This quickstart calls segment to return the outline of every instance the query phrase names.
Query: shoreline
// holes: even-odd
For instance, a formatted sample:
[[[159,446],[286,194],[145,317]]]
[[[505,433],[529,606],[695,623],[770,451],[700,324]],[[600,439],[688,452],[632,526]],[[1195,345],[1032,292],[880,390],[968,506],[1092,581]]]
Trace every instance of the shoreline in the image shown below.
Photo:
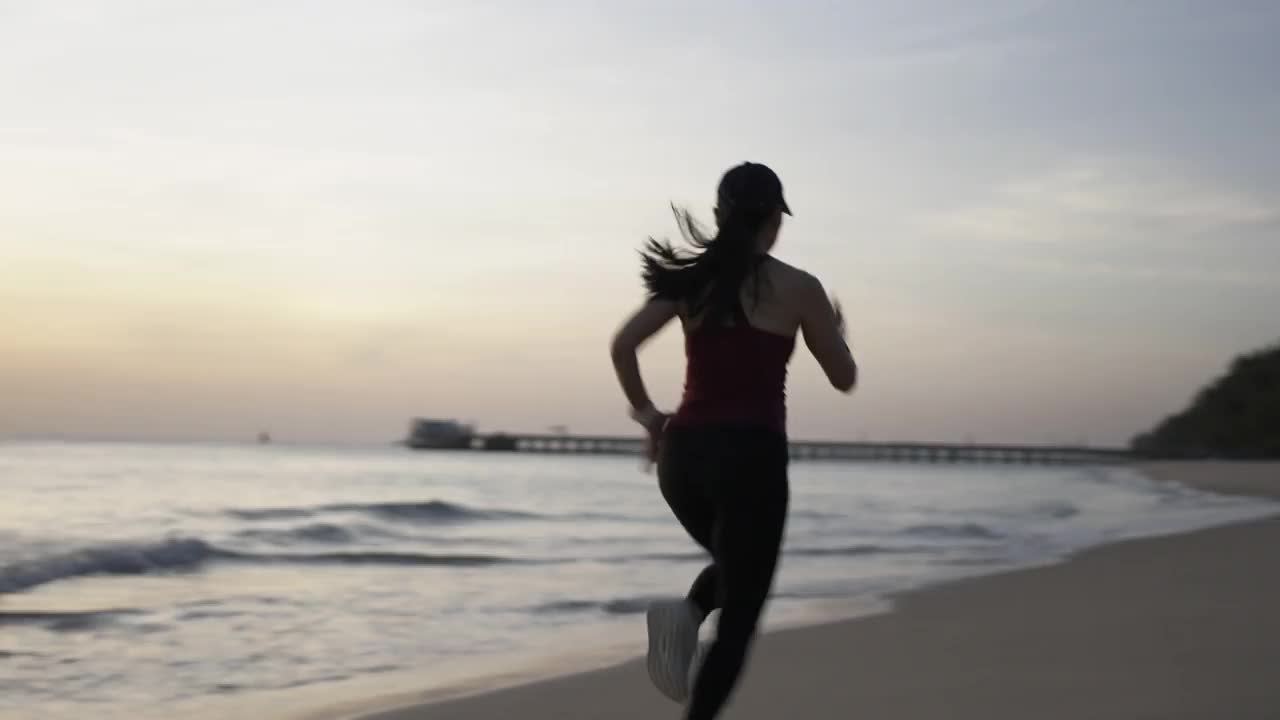
[[[279,720],[372,720],[388,713],[413,708],[427,708],[448,702],[465,701],[491,694],[593,673],[611,671],[639,663],[643,660],[643,623],[635,623],[633,636],[615,637],[605,644],[593,635],[594,644],[583,644],[576,650],[562,648],[548,652],[523,654],[503,662],[497,670],[491,665],[483,670],[458,673],[459,679],[440,680],[425,686],[421,679],[409,679],[413,671],[399,672],[405,679],[368,678],[330,684],[323,691],[312,688],[305,691],[305,709],[273,714]],[[824,601],[825,610],[813,610],[773,621],[762,636],[820,627],[833,623],[854,622],[894,611],[892,598],[849,597]],[[208,714],[209,719],[226,716],[224,707]],[[938,586],[930,584],[902,592],[916,592]],[[571,645],[579,638],[570,635],[562,644]],[[1003,571],[1013,572],[1035,566],[1028,565]],[[320,694],[333,698],[328,701],[316,701]],[[480,667],[478,662],[468,661],[465,667]],[[251,708],[262,708],[258,702]]]
[[[549,654],[523,667],[425,690],[421,688],[332,702],[306,712],[285,715],[294,720],[415,720],[422,717],[480,718],[519,711],[536,718],[593,717],[605,711],[615,717],[676,717],[678,708],[651,689],[635,646],[614,643],[601,651]],[[1142,567],[1133,560],[1167,555],[1170,549],[1188,550],[1242,541],[1236,535],[1267,537],[1267,542],[1280,542],[1280,517],[1275,516],[1177,533],[1126,539],[1085,549],[1064,558],[944,581],[891,594],[886,607],[777,625],[762,634],[755,657],[734,704],[740,711],[774,706],[770,716],[795,710],[761,695],[759,675],[769,672],[754,665],[769,665],[772,655],[823,655],[836,664],[867,664],[865,653],[833,651],[828,635],[874,635],[880,627],[912,624],[917,614],[952,616],[948,603],[965,606],[965,595],[991,596],[1002,585],[1061,583],[1056,577],[1127,563]],[[1280,499],[1280,463],[1171,462],[1138,464],[1131,467],[1147,477],[1220,494]],[[767,696],[788,696],[796,678],[792,678]],[[604,700],[625,696],[621,715]],[[943,705],[920,717],[953,716]],[[1268,596],[1280,604],[1280,584]],[[795,675],[795,668],[779,668],[782,675]],[[886,715],[887,705],[879,716],[917,717],[911,714]],[[838,690],[842,682],[817,692]],[[1279,689],[1271,699],[1280,707]],[[895,645],[900,641],[889,638],[883,642]],[[757,717],[756,711],[742,716]]]

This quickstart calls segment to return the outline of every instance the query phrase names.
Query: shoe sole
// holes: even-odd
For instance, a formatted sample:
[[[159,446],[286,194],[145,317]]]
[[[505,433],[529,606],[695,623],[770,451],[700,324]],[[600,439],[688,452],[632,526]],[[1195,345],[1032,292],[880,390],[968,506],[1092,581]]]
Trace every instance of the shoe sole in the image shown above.
[[[676,702],[683,702],[688,698],[689,678],[692,657],[697,647],[697,635],[680,631],[687,626],[688,617],[682,617],[682,607],[677,603],[659,603],[651,606],[647,613],[647,621],[649,645],[647,660],[648,673],[653,684],[665,695]]]

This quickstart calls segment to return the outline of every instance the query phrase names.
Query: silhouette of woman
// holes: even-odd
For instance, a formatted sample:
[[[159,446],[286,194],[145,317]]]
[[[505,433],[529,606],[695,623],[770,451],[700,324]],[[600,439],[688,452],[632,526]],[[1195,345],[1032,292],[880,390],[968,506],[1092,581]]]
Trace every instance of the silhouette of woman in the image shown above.
[[[791,215],[778,176],[765,165],[748,162],[727,170],[720,181],[715,209],[717,231],[708,237],[685,211],[675,211],[680,229],[695,251],[685,253],[651,239],[643,254],[643,276],[648,298],[619,328],[612,342],[612,362],[634,418],[648,433],[650,458],[657,461],[661,493],[688,534],[711,554],[712,561],[694,581],[684,599],[655,603],[648,609],[649,675],[660,691],[679,703],[688,700],[687,720],[711,720],[725,704],[743,668],[773,581],[783,536],[789,496],[785,390],[787,367],[798,331],[834,387],[848,394],[856,383],[857,367],[846,343],[841,311],[815,276],[772,257],[784,214]],[[637,348],[677,316],[683,328],[687,361],[684,391],[674,415],[658,411],[649,398],[638,368]],[[689,676],[701,623],[715,609],[721,610],[715,638],[690,688]]]

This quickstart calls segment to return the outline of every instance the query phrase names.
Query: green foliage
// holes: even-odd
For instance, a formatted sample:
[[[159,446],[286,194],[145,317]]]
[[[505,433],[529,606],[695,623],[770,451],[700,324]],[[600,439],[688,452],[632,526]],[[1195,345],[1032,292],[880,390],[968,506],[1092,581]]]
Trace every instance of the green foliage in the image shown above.
[[[1280,344],[1272,347],[1236,358],[1227,373],[1199,392],[1188,408],[1166,419],[1150,431],[1133,439],[1132,447],[1137,454],[1158,458],[1280,459]]]

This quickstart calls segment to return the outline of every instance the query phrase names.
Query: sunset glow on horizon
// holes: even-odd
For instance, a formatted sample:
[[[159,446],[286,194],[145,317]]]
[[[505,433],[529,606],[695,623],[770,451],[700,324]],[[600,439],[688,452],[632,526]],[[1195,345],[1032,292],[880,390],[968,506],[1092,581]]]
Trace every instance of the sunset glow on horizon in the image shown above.
[[[834,394],[800,344],[791,367],[790,430],[798,438],[1121,444],[1182,404],[1236,355],[1280,340],[1280,95],[1271,70],[1280,65],[1280,8],[1257,3],[1001,1],[826,4],[655,3],[371,2],[181,3],[127,1],[0,4],[0,319],[0,436],[249,439],[262,429],[283,441],[387,442],[401,437],[411,416],[456,417],[487,429],[633,432],[606,353],[609,334],[641,298],[637,250],[648,236],[677,236],[668,203],[687,205],[707,221],[720,172],[744,159],[777,169],[796,215],[784,224],[777,255],[814,273],[843,301],[863,379],[852,398]],[[679,397],[683,359],[674,327],[640,355],[652,393],[668,407]]]

